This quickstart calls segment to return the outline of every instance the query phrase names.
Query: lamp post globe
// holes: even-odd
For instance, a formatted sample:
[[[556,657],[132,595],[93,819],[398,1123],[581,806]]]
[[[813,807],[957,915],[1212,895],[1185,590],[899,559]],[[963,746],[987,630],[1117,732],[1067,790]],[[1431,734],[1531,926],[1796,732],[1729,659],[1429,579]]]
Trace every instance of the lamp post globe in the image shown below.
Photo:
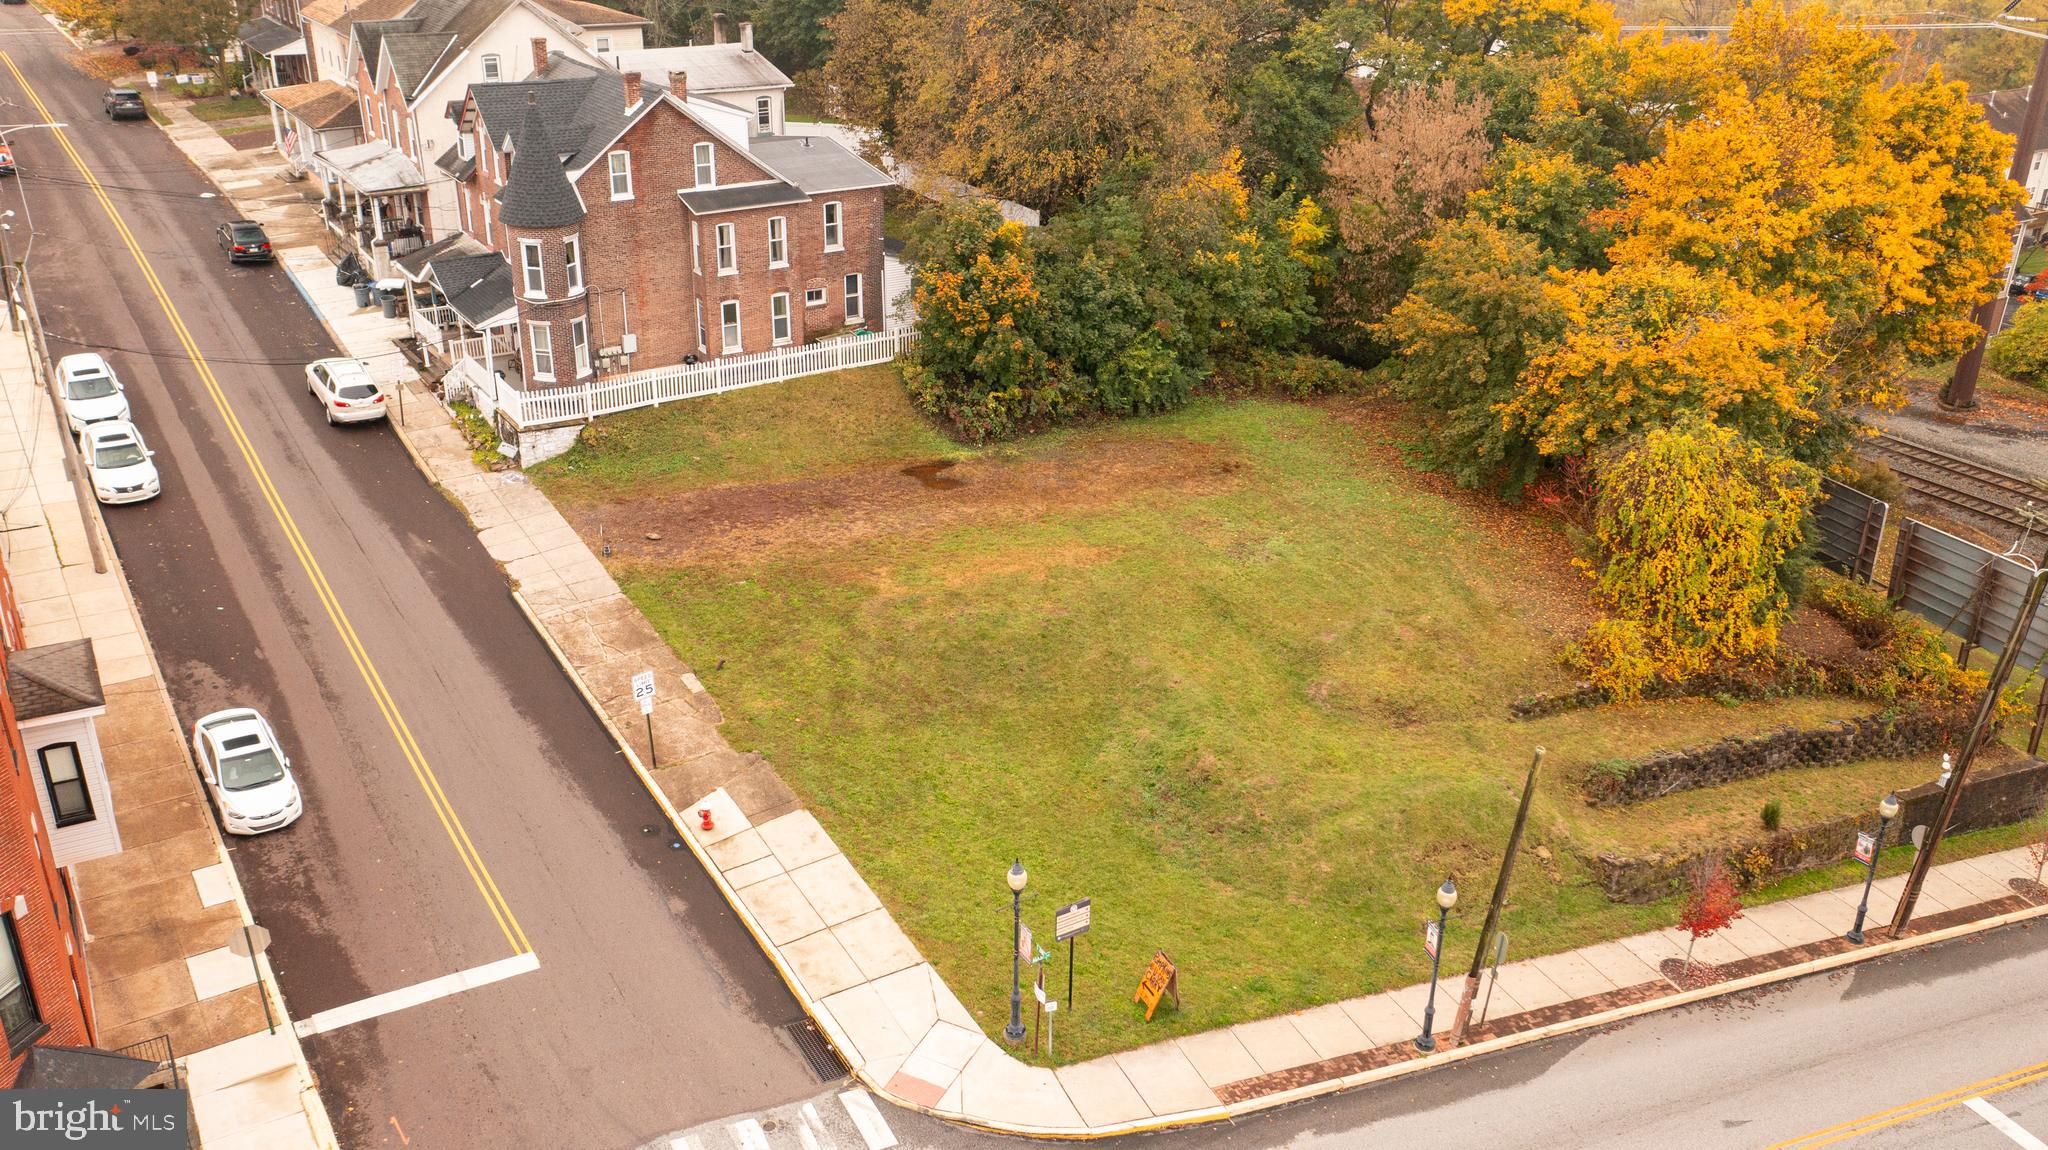
[[[1006,880],[1013,897],[1013,932],[1010,949],[1013,961],[1013,986],[1010,1004],[1010,1020],[1004,1031],[1005,1040],[1014,1045],[1023,1041],[1027,1033],[1021,1018],[1021,895],[1028,882],[1028,874],[1019,857],[1007,873]]]
[[[1448,913],[1454,906],[1459,895],[1453,879],[1447,878],[1435,895],[1439,911],[1436,948],[1432,956],[1432,973],[1421,1034],[1416,1039],[1414,1044],[1418,1050],[1427,1053],[1434,1050],[1436,1043],[1433,1035],[1434,1001],[1440,969],[1440,962]]]
[[[1895,794],[1887,794],[1879,803],[1879,812],[1882,820],[1887,821],[1897,817],[1901,805]]]

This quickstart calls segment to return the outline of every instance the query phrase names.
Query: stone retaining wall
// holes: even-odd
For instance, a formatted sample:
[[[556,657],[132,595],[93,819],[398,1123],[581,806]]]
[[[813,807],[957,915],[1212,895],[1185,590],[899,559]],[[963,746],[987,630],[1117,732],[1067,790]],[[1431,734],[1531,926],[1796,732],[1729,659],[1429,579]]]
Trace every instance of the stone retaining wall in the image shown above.
[[[1844,817],[1733,843],[1720,851],[1630,858],[1605,852],[1586,860],[1596,881],[1611,900],[1638,905],[1683,892],[1689,872],[1711,853],[1718,853],[1750,886],[1852,857],[1857,831],[1876,831],[1875,797],[1869,815]],[[2009,763],[1973,767],[1950,826],[1950,834],[2011,824],[2038,815],[2048,797],[2048,761],[2022,758]],[[1900,793],[1901,814],[1886,831],[1886,846],[1909,838],[1913,827],[1931,824],[1938,812],[1943,790],[1932,781]]]
[[[1582,785],[1589,802],[1597,806],[1622,805],[1702,787],[1712,786],[1790,769],[1836,765],[1861,760],[1904,757],[1937,752],[1957,741],[1971,717],[1958,710],[1930,709],[1893,715],[1837,720],[1820,727],[1802,730],[1790,727],[1759,736],[1733,736],[1702,746],[1656,753],[1616,771],[1593,770]]]

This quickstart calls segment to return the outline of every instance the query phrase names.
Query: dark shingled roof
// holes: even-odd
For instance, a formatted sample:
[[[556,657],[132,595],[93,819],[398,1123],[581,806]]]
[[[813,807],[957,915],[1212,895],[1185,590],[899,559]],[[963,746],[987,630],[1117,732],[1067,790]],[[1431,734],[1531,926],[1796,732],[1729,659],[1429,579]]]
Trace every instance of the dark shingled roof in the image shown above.
[[[366,70],[373,79],[378,69],[383,38],[388,34],[416,33],[423,30],[423,22],[417,17],[376,21],[357,21],[353,26],[352,34],[358,42]]]
[[[83,639],[19,650],[8,658],[8,690],[14,704],[17,720],[22,721],[105,706],[91,640]]]
[[[451,146],[434,161],[437,168],[450,176],[458,182],[467,178],[476,167],[475,157],[465,158],[461,156],[461,145],[457,144]]]
[[[803,191],[785,182],[773,181],[766,183],[679,190],[678,196],[693,214],[706,215],[743,209],[797,204],[807,202],[809,198]]]
[[[526,81],[472,84],[470,91],[488,139],[496,143],[516,134],[531,100],[538,108],[548,144],[570,170],[584,167],[626,128],[628,120],[624,102],[624,77],[553,53],[547,68]],[[642,81],[642,103],[647,106],[667,92],[661,85]]]
[[[253,54],[267,56],[279,49],[297,41],[301,38],[299,30],[266,16],[260,16],[240,29],[238,38]]]
[[[476,255],[458,255],[434,259],[429,265],[429,272],[456,312],[473,327],[480,327],[513,306],[513,281],[509,266],[502,255],[494,252]]]
[[[1983,109],[1988,123],[1996,130],[2010,136],[2017,137],[2022,126],[2028,97],[2028,89],[2013,89],[1980,93],[1970,96],[1971,101]],[[2037,151],[2048,146],[2048,118],[2044,118],[2042,128],[2032,145],[2031,151]]]
[[[12,1089],[101,1089],[124,1090],[136,1088],[160,1070],[162,1064],[154,1060],[138,1058],[91,1047],[34,1046],[30,1048]]]
[[[437,260],[460,255],[484,255],[488,250],[465,233],[457,232],[398,258],[395,262],[402,272],[415,280],[419,279],[431,263]]]
[[[444,60],[453,58],[459,39],[448,31],[388,34],[384,38],[384,51],[390,60],[401,92],[409,101]]]
[[[531,229],[555,228],[577,223],[584,218],[585,210],[565,171],[536,92],[529,92],[523,122],[513,137],[513,150],[507,182],[497,197],[502,206],[501,220],[507,227]]]

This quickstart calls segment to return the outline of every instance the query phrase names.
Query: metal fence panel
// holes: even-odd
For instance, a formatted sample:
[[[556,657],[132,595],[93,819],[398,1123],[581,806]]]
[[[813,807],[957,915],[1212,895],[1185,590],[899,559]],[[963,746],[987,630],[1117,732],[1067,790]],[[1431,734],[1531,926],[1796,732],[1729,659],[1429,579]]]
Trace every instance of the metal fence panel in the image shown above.
[[[1815,540],[1816,555],[1825,565],[1854,579],[1867,581],[1873,577],[1889,509],[1889,504],[1832,479],[1823,478],[1821,482],[1822,499],[1813,512],[1818,534]]]
[[[1897,604],[1975,646],[1997,653],[2016,620],[2032,573],[2026,566],[1909,517],[1902,524],[1892,567],[1891,592]],[[2023,638],[2019,658],[2030,665],[2048,652],[2048,614],[2038,615]]]

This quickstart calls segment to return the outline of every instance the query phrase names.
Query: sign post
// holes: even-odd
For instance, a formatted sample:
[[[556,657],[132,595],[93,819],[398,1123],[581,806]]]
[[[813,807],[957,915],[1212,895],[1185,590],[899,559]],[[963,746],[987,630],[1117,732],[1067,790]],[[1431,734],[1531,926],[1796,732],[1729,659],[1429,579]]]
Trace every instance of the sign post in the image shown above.
[[[1055,941],[1069,941],[1067,1001],[1070,1008],[1074,993],[1074,975],[1075,939],[1090,929],[1092,918],[1092,899],[1083,898],[1055,910]]]
[[[1497,931],[1495,937],[1495,942],[1492,957],[1492,977],[1488,984],[1486,997],[1480,1013],[1479,1024],[1483,1026],[1490,1007],[1490,999],[1498,978],[1498,970],[1507,952],[1509,941],[1507,931]]]
[[[638,702],[646,723],[649,746],[650,771],[658,766],[658,757],[655,744],[652,716],[656,691],[655,677],[652,670],[645,670],[632,677],[632,695]]]
[[[257,956],[266,950],[271,940],[271,933],[261,925],[243,924],[229,938],[227,946],[232,953],[249,956],[270,1034],[275,1034],[275,1023],[270,1008],[267,990],[264,986]]]
[[[1181,1005],[1177,989],[1177,967],[1164,951],[1156,951],[1134,995],[1134,1001],[1147,1005],[1146,1020],[1150,1020],[1162,997],[1170,997],[1176,1010],[1180,1009]]]

